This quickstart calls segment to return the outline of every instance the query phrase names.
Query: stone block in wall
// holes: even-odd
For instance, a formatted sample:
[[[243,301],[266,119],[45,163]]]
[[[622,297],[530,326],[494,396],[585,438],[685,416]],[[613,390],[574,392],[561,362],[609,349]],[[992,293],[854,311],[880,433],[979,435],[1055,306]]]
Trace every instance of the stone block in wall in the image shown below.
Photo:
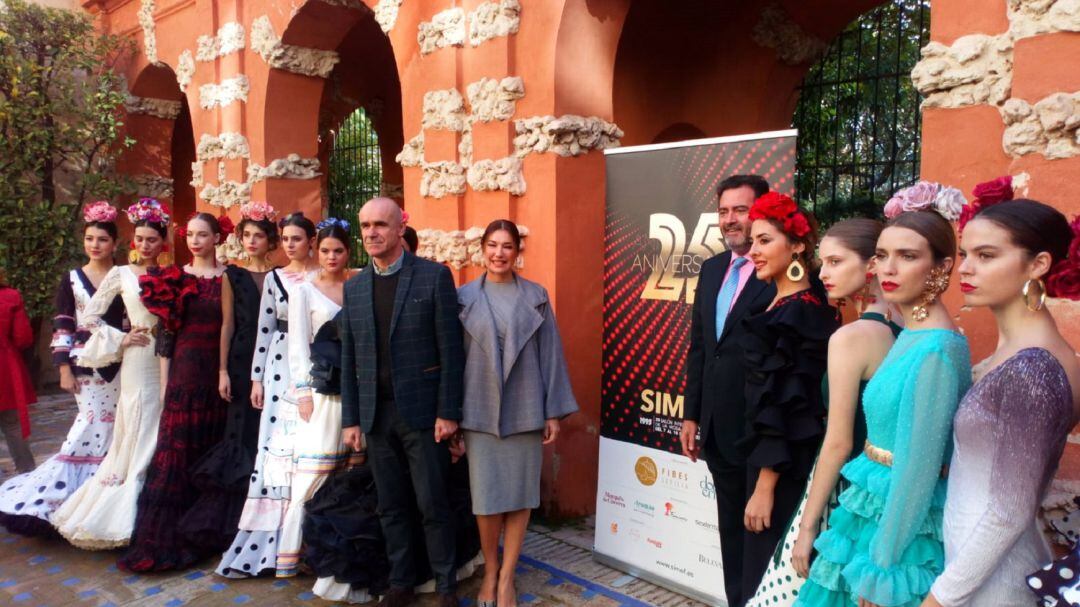
[[[193,56],[190,50],[184,50],[178,57],[176,72],[178,84],[180,89],[185,92],[191,81],[196,68]]]
[[[129,95],[125,101],[125,110],[130,114],[147,115],[163,119],[174,120],[179,116],[182,108],[181,102],[172,100],[143,97],[138,97]]]
[[[466,28],[465,12],[460,8],[451,8],[436,14],[430,22],[423,22],[419,24],[417,38],[422,55],[429,54],[441,48],[453,46],[459,47],[464,46]]]
[[[137,196],[144,197],[149,197],[161,199],[166,198],[172,198],[174,190],[173,188],[174,180],[171,178],[148,174],[134,176],[133,179],[137,187]]]
[[[389,33],[393,28],[396,22],[401,4],[404,0],[379,0],[378,4],[374,7],[374,16],[376,21],[384,33]]]
[[[516,196],[522,196],[526,190],[526,184],[523,174],[522,159],[514,156],[504,158],[498,159],[483,159],[469,165],[467,172],[467,182],[472,189],[478,191],[505,191]]]
[[[251,48],[263,58],[271,67],[299,74],[327,78],[340,59],[338,52],[331,50],[315,49],[285,44],[275,32],[268,16],[258,17],[252,24],[251,39]]]
[[[923,107],[940,107],[953,108],[979,104],[988,104],[999,106],[1009,97],[1012,82],[1013,42],[1008,34],[993,36],[976,34],[958,38],[950,47],[937,42],[930,42],[921,50],[921,58],[912,71],[912,80],[915,87],[924,96]]]
[[[522,119],[514,121],[516,135],[513,141],[516,155],[522,157],[531,153],[542,153],[551,152],[565,157],[582,155],[590,151],[618,147],[619,141],[624,134],[619,127],[600,118],[569,115],[558,117],[549,115]]]
[[[438,198],[465,193],[466,185],[465,167],[458,163],[445,161],[427,162],[422,163],[423,172],[420,185],[420,193],[422,197]]]
[[[422,130],[420,133],[405,143],[401,152],[394,158],[399,165],[403,167],[419,167],[423,163],[424,157],[424,136]]]
[[[463,130],[465,124],[466,112],[464,100],[460,92],[455,89],[431,90],[424,94],[423,105],[422,128],[429,129],[459,131]]]
[[[462,165],[467,167],[471,165],[473,154],[473,120],[471,116],[465,120],[465,127],[462,132],[458,147],[458,160]]]
[[[486,2],[481,4],[469,14],[469,38],[471,46],[475,47],[490,39],[517,33],[520,25],[521,6],[518,0],[501,0],[497,2]]]
[[[235,22],[230,22],[221,26],[215,36],[205,35],[198,37],[195,57],[197,61],[210,62],[220,57],[237,52],[245,48],[245,34],[243,26]]]
[[[250,83],[244,74],[233,78],[225,79],[219,84],[212,83],[203,85],[199,87],[200,105],[203,109],[213,109],[214,107],[225,106],[231,103],[239,101],[246,102],[248,93],[250,89]]]
[[[202,188],[204,184],[204,169],[202,161],[197,160],[191,163],[192,173],[192,178],[190,182],[190,185],[195,188]]]
[[[523,81],[521,77],[507,77],[500,80],[485,78],[467,85],[467,93],[472,117],[476,120],[483,122],[511,120],[516,108],[516,100],[521,99],[525,94]]]
[[[231,132],[226,132],[216,136],[205,134],[201,136],[196,152],[196,158],[200,161],[221,158],[234,159],[251,157],[248,142],[242,134]]]
[[[391,184],[383,182],[380,186],[379,196],[400,199],[404,198],[404,184]]]
[[[144,52],[149,62],[153,64],[159,63],[156,44],[156,25],[153,17],[156,7],[154,0],[141,0],[139,9],[137,12],[137,20],[143,32]]]
[[[293,153],[284,158],[274,159],[266,167],[252,162],[247,168],[248,182],[252,183],[272,178],[291,179],[312,179],[322,175],[319,171],[320,165],[318,158],[304,158],[297,154]]]
[[[793,20],[788,12],[777,1],[764,6],[761,10],[758,21],[751,32],[752,41],[763,47],[774,49],[779,60],[788,65],[797,65],[813,63],[822,56],[827,48],[826,42],[806,32]]]
[[[1021,99],[1009,99],[1000,110],[1006,127],[1003,137],[1003,150],[1014,157],[1035,153],[1041,154],[1048,159],[1068,158],[1080,155],[1080,92],[1072,93],[1055,93],[1033,104]]]
[[[200,197],[209,204],[227,209],[233,206],[250,202],[251,194],[251,184],[246,182],[224,181],[217,185],[206,184],[200,192]]]
[[[1080,32],[1080,0],[1007,0],[1008,16],[1010,23],[1010,32],[1015,39],[1019,39],[1054,32]]]

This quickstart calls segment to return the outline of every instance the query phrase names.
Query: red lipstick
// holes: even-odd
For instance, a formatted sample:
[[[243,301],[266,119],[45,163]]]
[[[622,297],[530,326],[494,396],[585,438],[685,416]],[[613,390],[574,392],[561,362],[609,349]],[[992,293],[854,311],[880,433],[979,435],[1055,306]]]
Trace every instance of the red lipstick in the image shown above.
[[[884,281],[880,283],[881,287],[884,291],[890,292],[895,290],[899,288],[899,284],[889,281]]]
[[[960,288],[961,286],[961,291],[964,293],[969,293],[975,290],[977,288],[976,287],[967,283],[961,283]]]

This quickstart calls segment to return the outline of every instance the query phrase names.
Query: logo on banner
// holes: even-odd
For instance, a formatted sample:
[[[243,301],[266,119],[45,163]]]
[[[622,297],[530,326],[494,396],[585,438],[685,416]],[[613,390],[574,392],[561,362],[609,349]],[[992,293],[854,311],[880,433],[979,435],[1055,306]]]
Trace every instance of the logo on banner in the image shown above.
[[[665,517],[684,522],[688,520],[685,516],[678,514],[675,504],[670,501],[665,503]]]
[[[649,456],[643,456],[638,458],[635,464],[635,473],[639,481],[646,486],[651,486],[656,483],[658,476],[658,471],[655,463]]]
[[[712,567],[721,567],[721,560],[699,553],[698,556],[698,562]]]
[[[701,264],[711,257],[725,251],[718,213],[701,213],[688,244],[685,225],[677,216],[667,213],[655,213],[650,215],[649,238],[660,242],[660,252],[655,255],[636,255],[632,267],[650,272],[640,299],[678,301],[685,291],[686,304],[693,304]]]
[[[660,540],[652,538],[647,538],[646,541],[650,544],[659,549],[662,549],[662,543]]]
[[[701,491],[702,496],[709,499],[716,499],[716,488],[710,475],[705,474],[699,483],[699,487]]]
[[[603,499],[603,503],[611,504],[619,507],[620,508],[625,508],[626,504],[624,498],[620,495],[614,494],[604,490]]]
[[[610,531],[612,535],[614,535],[618,533],[618,531],[619,527],[617,522],[612,522],[610,525]]]
[[[667,487],[676,489],[685,490],[689,488],[689,475],[686,471],[666,466],[660,469],[660,478],[661,484]]]
[[[719,529],[717,524],[705,521],[699,519],[695,519],[695,525],[702,528],[718,533]]]
[[[651,517],[655,516],[655,507],[650,504],[643,502],[639,500],[634,500],[634,510],[639,513],[644,514]]]

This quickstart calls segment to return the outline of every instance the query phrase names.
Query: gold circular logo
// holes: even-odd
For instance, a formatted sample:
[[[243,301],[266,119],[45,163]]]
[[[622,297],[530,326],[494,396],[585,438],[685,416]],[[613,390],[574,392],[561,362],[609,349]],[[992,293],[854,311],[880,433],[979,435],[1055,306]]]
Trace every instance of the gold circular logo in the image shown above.
[[[646,486],[651,486],[656,482],[658,474],[657,468],[655,462],[650,458],[646,456],[642,456],[635,462],[635,473],[639,481]]]

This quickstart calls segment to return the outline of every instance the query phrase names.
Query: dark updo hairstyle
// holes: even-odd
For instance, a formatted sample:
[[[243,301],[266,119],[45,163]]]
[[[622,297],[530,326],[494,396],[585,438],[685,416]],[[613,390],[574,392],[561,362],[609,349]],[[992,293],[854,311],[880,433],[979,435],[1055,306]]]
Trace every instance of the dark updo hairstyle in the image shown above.
[[[278,222],[282,233],[286,227],[293,226],[301,228],[305,233],[309,239],[315,237],[317,231],[314,223],[309,219],[305,217],[303,213],[298,211],[290,214]]]
[[[406,226],[402,237],[408,247],[409,252],[416,254],[419,244],[418,235],[416,230],[410,226]]]
[[[514,223],[509,220],[503,219],[498,219],[490,223],[485,230],[481,239],[482,246],[494,232],[501,231],[506,231],[510,236],[517,251],[521,251],[521,237],[519,229]]]
[[[818,268],[819,264],[815,254],[818,241],[819,225],[813,214],[800,207],[798,212],[804,216],[810,229],[805,235],[800,237],[786,231],[782,221],[771,218],[763,218],[785,236],[791,244],[802,243],[805,247],[803,252],[799,255],[799,259],[807,270],[814,271]]]
[[[351,250],[351,244],[349,232],[339,224],[336,223],[326,226],[318,230],[317,235],[316,246],[319,246],[324,239],[329,238],[333,238],[342,242],[346,250]]]
[[[212,233],[216,235],[222,235],[222,230],[218,219],[214,216],[205,212],[198,212],[189,219],[188,222],[192,220],[197,219],[206,222],[210,227]]]
[[[118,239],[118,229],[115,222],[97,221],[89,221],[84,224],[84,235],[87,228],[96,228],[105,231],[114,242]]]
[[[829,228],[823,237],[833,238],[840,242],[843,247],[857,254],[865,263],[874,257],[876,250],[876,243],[884,226],[880,221],[867,218],[853,218],[838,222]]]
[[[925,210],[904,212],[894,217],[887,222],[886,227],[900,227],[909,229],[916,232],[928,241],[935,263],[940,264],[947,258],[955,258],[957,244],[955,231],[949,221],[935,211]]]
[[[1032,257],[1044,251],[1051,255],[1051,268],[1067,258],[1074,235],[1066,216],[1056,209],[1041,202],[1028,199],[1017,199],[982,208],[974,218],[988,220],[1009,233],[1012,243],[1024,250]]]
[[[168,227],[167,223],[154,222],[148,220],[142,219],[137,221],[133,224],[134,228],[145,227],[151,228],[158,232],[163,240],[168,241]]]
[[[241,238],[246,225],[251,225],[260,230],[266,235],[270,251],[277,249],[280,238],[277,224],[271,220],[267,219],[257,220],[250,218],[245,218],[241,220],[236,229],[236,235]]]

